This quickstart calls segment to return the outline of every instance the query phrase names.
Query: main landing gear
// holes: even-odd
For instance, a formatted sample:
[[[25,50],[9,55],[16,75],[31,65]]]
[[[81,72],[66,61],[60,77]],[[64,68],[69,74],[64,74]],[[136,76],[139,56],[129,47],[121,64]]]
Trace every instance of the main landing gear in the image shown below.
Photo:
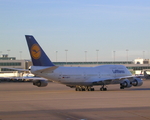
[[[107,91],[107,89],[108,88],[104,87],[104,84],[100,89],[100,91]]]
[[[95,89],[89,86],[76,86],[75,91],[94,91]],[[103,85],[100,89],[100,91],[107,91],[107,88]]]
[[[94,88],[92,88],[88,86],[76,86],[75,90],[78,91],[94,91]]]

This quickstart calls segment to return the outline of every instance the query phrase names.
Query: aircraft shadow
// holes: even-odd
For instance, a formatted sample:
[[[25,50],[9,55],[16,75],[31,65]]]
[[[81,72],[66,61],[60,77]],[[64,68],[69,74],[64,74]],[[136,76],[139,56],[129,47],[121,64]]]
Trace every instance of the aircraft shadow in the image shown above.
[[[134,90],[132,91],[137,90],[150,90],[150,88],[135,88],[133,89],[128,89],[130,90]]]

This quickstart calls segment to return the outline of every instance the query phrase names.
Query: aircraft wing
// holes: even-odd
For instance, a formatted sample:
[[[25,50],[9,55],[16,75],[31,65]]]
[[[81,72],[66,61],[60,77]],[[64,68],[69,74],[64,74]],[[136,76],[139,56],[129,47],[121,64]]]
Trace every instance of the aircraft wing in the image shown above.
[[[123,80],[126,79],[139,78],[141,77],[141,75],[139,76],[128,76],[118,77],[108,78],[104,78],[97,80],[96,79],[93,83],[93,85],[99,85],[108,84],[115,83],[113,84],[118,83],[119,83]]]

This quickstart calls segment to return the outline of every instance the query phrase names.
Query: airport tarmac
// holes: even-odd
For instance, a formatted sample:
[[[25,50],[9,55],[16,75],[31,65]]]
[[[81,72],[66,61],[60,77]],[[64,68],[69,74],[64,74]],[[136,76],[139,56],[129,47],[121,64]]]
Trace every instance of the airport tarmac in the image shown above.
[[[0,120],[134,120],[150,120],[150,80],[144,81],[143,86],[139,87],[134,87],[121,90],[119,85],[108,85],[108,91],[99,91],[99,87],[95,87],[97,91],[76,91],[72,88],[67,87],[64,85],[50,82],[47,87],[40,88],[33,86],[31,82],[27,82],[13,83],[10,82],[0,83]]]

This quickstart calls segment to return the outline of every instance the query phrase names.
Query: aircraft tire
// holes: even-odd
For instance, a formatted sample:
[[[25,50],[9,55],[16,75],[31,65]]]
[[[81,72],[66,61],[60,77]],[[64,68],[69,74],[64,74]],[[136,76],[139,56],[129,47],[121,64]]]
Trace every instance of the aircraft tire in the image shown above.
[[[91,88],[91,91],[95,91],[95,89],[93,88]]]
[[[85,88],[85,91],[88,91],[88,88]]]
[[[103,88],[104,91],[107,91],[107,88]]]
[[[75,87],[75,91],[78,91],[77,87],[76,89]]]
[[[120,89],[124,89],[124,87],[120,87]]]
[[[78,91],[81,91],[80,87],[79,89],[78,87]]]
[[[76,91],[81,91],[79,87],[76,87]]]
[[[85,88],[81,88],[82,91],[85,91]]]

